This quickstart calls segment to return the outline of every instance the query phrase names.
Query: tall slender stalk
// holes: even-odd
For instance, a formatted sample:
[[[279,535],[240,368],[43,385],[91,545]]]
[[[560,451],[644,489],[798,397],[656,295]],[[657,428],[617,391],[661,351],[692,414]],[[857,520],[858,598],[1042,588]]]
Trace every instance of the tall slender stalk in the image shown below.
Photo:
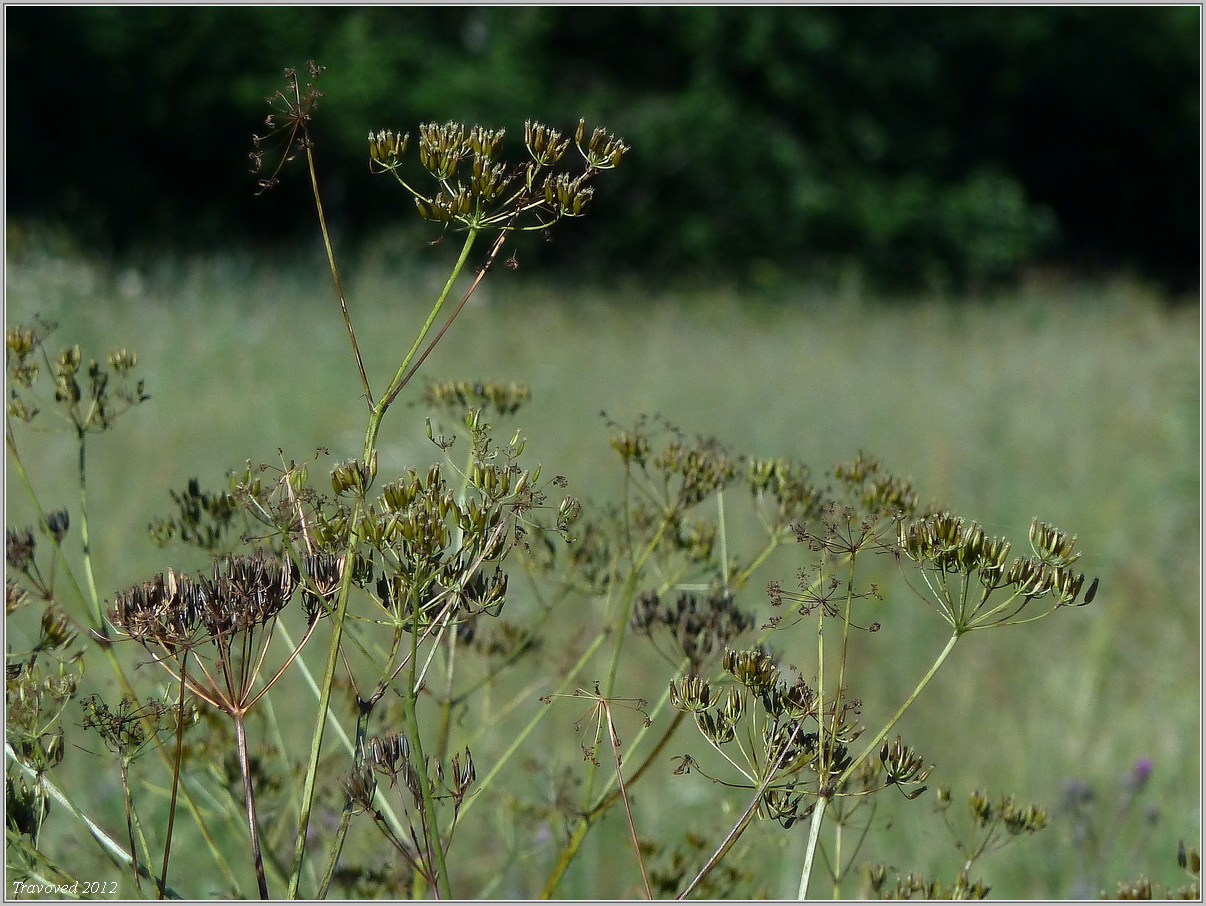
[[[313,802],[323,738],[325,731],[335,674],[339,663],[340,643],[348,608],[353,569],[349,566],[343,570],[332,616],[332,633],[326,665],[319,687],[320,691],[316,721],[302,796],[294,854],[287,895],[288,899],[296,899],[305,855],[306,841]],[[349,553],[354,552],[359,540],[358,527],[364,503],[362,495],[356,495],[349,521],[350,528],[347,549]]]
[[[87,496],[86,439],[86,432],[80,428],[78,432],[78,479],[81,508],[80,512],[81,538],[84,568],[88,586],[89,595],[88,600],[98,631],[102,631],[103,623],[101,612],[100,598],[94,574],[89,530]]]
[[[365,369],[343,289],[325,214],[325,210],[322,203],[312,145],[306,142],[306,155],[311,188],[325,252],[344,321],[363,388],[366,401],[371,412],[374,406],[371,388]]]
[[[264,900],[270,899],[265,875],[263,857],[259,836],[257,815],[247,745],[245,718],[244,713],[232,713],[236,734],[236,749],[242,777],[247,820],[260,898]]]
[[[185,697],[186,687],[183,679],[185,663],[182,658],[182,670],[180,682],[176,718],[177,722],[174,760],[172,774],[172,786],[165,837],[161,872],[158,884],[158,898],[163,899],[166,887],[180,784],[183,750],[183,737],[185,718]],[[184,659],[188,658],[185,652]]]
[[[451,899],[451,893],[443,841],[439,825],[437,807],[427,766],[417,714],[417,673],[419,628],[417,618],[413,626],[409,676],[404,695],[405,730],[413,752],[412,764],[418,777],[425,847],[429,859],[435,861],[427,867],[435,873],[435,892],[438,899]]]

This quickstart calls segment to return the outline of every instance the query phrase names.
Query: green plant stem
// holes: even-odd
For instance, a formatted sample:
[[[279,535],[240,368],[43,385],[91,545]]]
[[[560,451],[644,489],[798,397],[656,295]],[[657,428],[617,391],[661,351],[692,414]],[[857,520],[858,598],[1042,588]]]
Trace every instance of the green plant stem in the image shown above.
[[[831,899],[841,899],[841,887],[844,877],[844,873],[842,868],[843,848],[843,824],[840,818],[835,822],[834,835],[834,853],[832,865],[833,888]]]
[[[925,675],[898,710],[863,751],[847,768],[833,785],[837,789],[848,780],[872,752],[877,749],[891,730],[936,674],[950,654],[963,633],[959,631],[955,631]]]
[[[6,442],[10,455],[10,460],[16,468],[19,477],[38,515],[40,526],[45,530],[48,525],[48,518],[24,466],[23,460],[18,451],[11,431],[6,430]],[[76,596],[84,605],[93,624],[92,628],[101,639],[105,639],[104,646],[108,650],[108,642],[103,623],[98,614],[89,608],[89,597],[85,595],[69,564],[57,539],[50,535],[52,542],[55,546],[67,580]],[[123,687],[133,696],[133,691],[128,682],[124,680],[124,673],[119,673],[123,680]]]
[[[123,751],[118,758],[123,794],[123,799],[126,818],[127,832],[135,878],[135,888],[141,892],[141,879],[139,875],[140,867],[138,857],[138,849],[135,838],[135,820],[129,784],[129,759]],[[149,849],[143,839],[143,851],[149,853]],[[141,837],[141,828],[139,828],[139,836]]]
[[[721,552],[721,574],[722,586],[726,591],[730,589],[728,540],[726,527],[724,497],[724,490],[721,488],[716,491],[717,515],[717,523]]]
[[[440,704],[439,726],[436,748],[436,759],[441,762],[447,757],[455,699],[453,695],[458,637],[457,632],[453,629],[440,642],[445,648],[444,667],[444,689]],[[464,506],[466,499],[475,455],[470,443],[470,449],[467,453],[461,486],[457,495],[458,505]],[[453,528],[452,542],[455,549],[462,544],[464,536],[463,529],[458,525]],[[454,612],[450,611],[445,621],[445,631],[452,627]],[[492,678],[494,671],[490,671],[483,679],[488,680]]]
[[[733,588],[737,589],[743,587],[748,580],[782,543],[785,534],[780,530],[774,530],[767,542],[746,568],[734,574],[730,581]]]
[[[381,421],[390,405],[412,376],[411,365],[462,271],[479,232],[471,229],[467,233],[457,260],[445,284],[407,354],[398,368],[394,377],[376,405],[371,409],[364,447],[366,462],[374,450]]]
[[[84,569],[89,591],[88,603],[91,608],[94,622],[98,632],[103,632],[103,621],[99,596],[93,570],[88,518],[86,467],[86,432],[80,428],[78,432],[78,475],[81,507],[80,518],[80,527]]]
[[[822,788],[814,805],[809,834],[806,844],[800,883],[797,899],[805,899],[813,864],[823,817],[829,798],[826,790]],[[818,609],[817,642],[818,646],[817,693],[817,700],[820,711],[817,716],[819,749],[822,766],[827,765],[825,735],[823,680],[824,676],[824,637],[823,626],[826,615],[824,606]],[[833,705],[835,727],[838,720],[838,704],[836,696]],[[849,612],[849,587],[848,589],[846,617],[848,626]],[[851,568],[853,568],[853,558],[851,558]]]
[[[362,744],[367,732],[367,715],[358,723],[355,743],[348,735],[337,715],[330,715],[328,719],[337,737],[347,752],[355,758],[357,753],[362,750]],[[311,689],[316,701],[321,701],[322,694],[321,689],[303,658],[300,656],[295,660],[307,686]],[[401,823],[395,811],[389,802],[383,799],[379,806],[380,811],[385,815],[387,822],[396,832],[401,833]],[[277,628],[288,648],[295,649],[299,646],[294,644],[286,627],[281,622]]]
[[[359,525],[364,505],[363,495],[356,496],[349,521],[350,528],[346,559],[336,600],[335,612],[332,616],[332,634],[326,666],[320,688],[318,711],[302,798],[292,871],[289,878],[288,899],[296,899],[304,861],[307,832],[312,808],[322,742],[327,720],[335,674],[338,666],[341,638],[348,607],[352,577],[352,556],[359,541]]]
[[[454,628],[449,634],[446,642],[445,687],[440,703],[439,726],[436,745],[436,759],[441,762],[447,755],[450,739],[453,705],[452,693],[457,642],[457,636]]]
[[[183,680],[187,655],[187,649],[181,663],[181,678],[178,699],[175,757],[172,773],[172,784],[161,872],[158,884],[158,898],[163,899],[167,881],[174,825],[176,815],[183,753],[184,711],[186,686]]]
[[[338,862],[350,823],[352,812],[350,806],[346,804],[341,813],[340,822],[335,834],[335,839],[327,867],[315,893],[315,900],[320,901],[326,899]]]
[[[508,234],[504,232],[499,234],[486,257],[485,263],[480,267],[473,281],[462,297],[457,306],[420,356],[416,359],[403,379],[400,387],[394,393],[395,397],[400,388],[407,384],[455,320],[492,266]]]
[[[806,845],[805,858],[797,899],[802,900],[806,899],[808,887],[824,815],[829,801],[828,797],[823,796],[818,798],[814,806],[810,824],[808,839]]]
[[[853,759],[848,767],[831,786],[832,790],[840,788],[848,779],[881,744],[891,730],[936,674],[950,654],[962,633],[956,630],[952,635],[932,665],[899,709],[857,758]],[[813,821],[806,847],[801,877],[799,898],[803,899],[806,895],[819,837],[820,823],[827,797],[821,796],[814,808]]]

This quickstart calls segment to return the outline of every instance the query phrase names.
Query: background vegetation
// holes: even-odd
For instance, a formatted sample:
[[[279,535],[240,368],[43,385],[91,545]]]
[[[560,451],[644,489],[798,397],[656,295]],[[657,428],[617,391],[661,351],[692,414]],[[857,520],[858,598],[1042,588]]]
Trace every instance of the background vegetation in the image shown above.
[[[773,7],[767,8],[179,7],[11,8],[7,10],[7,156],[9,213],[64,219],[98,248],[170,240],[189,248],[221,246],[234,237],[312,236],[305,187],[267,202],[250,198],[245,150],[235,138],[257,129],[266,110],[262,99],[283,68],[312,58],[329,67],[326,87],[336,99],[318,125],[320,162],[334,175],[326,200],[346,239],[363,238],[387,223],[412,222],[398,199],[373,187],[363,157],[367,131],[453,119],[518,130],[526,117],[566,126],[584,116],[625,136],[636,150],[588,223],[559,237],[547,261],[598,274],[622,269],[681,278],[862,279],[881,289],[981,287],[1040,260],[1113,271],[1128,269],[1181,290],[1197,287],[1198,262],[1199,7],[1177,7],[1013,8]]]

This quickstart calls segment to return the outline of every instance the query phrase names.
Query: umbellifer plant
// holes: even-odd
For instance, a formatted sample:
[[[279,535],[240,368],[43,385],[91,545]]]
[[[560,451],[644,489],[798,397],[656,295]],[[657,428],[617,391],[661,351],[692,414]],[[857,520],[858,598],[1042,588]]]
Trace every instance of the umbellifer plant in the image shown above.
[[[467,432],[466,450],[428,418],[426,431],[438,461],[380,476],[378,449],[382,423],[515,235],[587,215],[597,179],[623,161],[625,142],[581,120],[571,134],[529,121],[519,163],[506,161],[503,131],[451,122],[422,124],[415,138],[386,128],[368,135],[370,168],[409,196],[419,217],[462,241],[449,275],[408,349],[381,382],[369,377],[327,226],[311,132],[322,68],[311,62],[303,75],[289,69],[252,156],[257,172],[279,155],[260,191],[275,186],[287,161],[303,157],[334,288],[366,407],[361,455],[329,468],[329,485],[311,482],[321,456],[238,472],[223,491],[202,491],[198,482],[172,495],[178,512],[151,527],[160,543],[183,541],[213,553],[213,568],[199,576],[168,570],[102,601],[93,583],[86,517],[86,437],[147,396],[130,376],[137,359],[124,351],[89,367],[83,387],[79,348],[48,352],[49,324],[8,329],[7,449],[25,478],[16,430],[37,416],[38,376],[54,375],[52,410],[64,416],[78,443],[85,591],[62,547],[70,520],[37,508],[52,556],[39,558],[34,530],[8,530],[9,614],[44,600],[40,641],[28,651],[8,653],[9,870],[25,884],[67,888],[76,878],[39,846],[51,801],[61,802],[134,883],[167,895],[176,814],[182,801],[234,896],[245,892],[217,832],[245,834],[258,896],[324,897],[339,888],[361,896],[491,896],[496,880],[453,847],[547,720],[572,722],[584,770],[536,820],[560,814],[564,830],[537,893],[552,897],[605,813],[621,808],[633,866],[629,881],[644,895],[731,895],[747,880],[734,865],[744,834],[756,818],[809,828],[799,859],[799,897],[807,897],[826,825],[833,829],[830,877],[837,897],[867,830],[845,845],[865,804],[887,791],[918,798],[934,768],[892,731],[963,638],[973,631],[1023,623],[1093,599],[1098,584],[1076,571],[1075,537],[1034,519],[1027,553],[940,507],[920,507],[914,489],[862,454],[822,483],[800,462],[752,457],[645,417],[610,432],[624,480],[619,501],[589,509],[561,491],[568,482],[522,464],[523,438],[499,442],[490,421],[509,418],[531,398],[527,385],[462,379],[426,383],[422,398]],[[118,759],[127,817],[124,844],[74,806],[52,778],[64,751],[60,722],[82,673],[82,639],[104,652],[125,694],[115,707],[92,695],[83,702],[83,724]],[[950,638],[887,721],[870,733],[864,725],[851,647],[879,629],[872,607],[905,605],[917,599],[950,626]],[[644,837],[629,791],[668,774],[699,774],[741,797],[739,819],[710,842],[693,836],[667,867],[649,858],[673,851]],[[129,771],[146,750],[154,748],[171,780],[165,827],[147,835]],[[1033,832],[1044,824],[1042,810],[972,795],[972,815],[986,831]],[[292,769],[273,699],[313,704],[304,761]],[[795,540],[809,552],[794,587],[764,576],[772,553]],[[632,698],[627,667],[636,653],[661,659],[665,679]],[[372,829],[388,844],[388,866],[346,851],[354,828]],[[892,598],[864,577],[873,563],[893,563],[905,582]],[[523,663],[538,681],[504,706],[491,698]],[[508,743],[485,761],[470,718],[507,731]],[[947,890],[909,877],[890,889],[882,867],[868,873],[872,893]],[[595,623],[551,655],[540,651],[546,639],[587,618]],[[708,751],[671,755],[681,728],[693,723]],[[519,622],[501,617],[521,574],[531,579]],[[951,891],[987,894],[966,872],[988,844],[973,846]],[[145,670],[133,676],[117,653],[134,646],[158,677]],[[739,508],[760,527],[741,538],[728,527]],[[281,743],[254,742],[249,724],[260,718]],[[238,806],[241,828],[214,816],[217,802]],[[311,670],[304,655],[324,645],[320,669]]]

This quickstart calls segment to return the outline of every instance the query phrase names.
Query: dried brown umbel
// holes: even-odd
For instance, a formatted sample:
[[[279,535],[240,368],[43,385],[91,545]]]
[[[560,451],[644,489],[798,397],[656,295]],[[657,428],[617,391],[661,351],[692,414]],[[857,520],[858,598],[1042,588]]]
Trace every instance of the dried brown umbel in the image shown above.
[[[278,184],[280,173],[286,163],[294,159],[298,150],[309,149],[312,145],[309,131],[313,112],[324,92],[318,89],[319,77],[326,68],[308,60],[306,69],[309,79],[304,85],[293,67],[285,68],[286,89],[279,90],[265,101],[274,110],[264,119],[269,131],[265,134],[253,136],[254,149],[250,154],[253,172],[258,173],[262,170],[266,151],[264,146],[274,144],[279,145],[278,160],[275,168],[269,176],[259,181],[259,191],[262,192]]]
[[[195,579],[169,571],[117,595],[109,611],[109,620],[120,632],[142,644],[159,664],[194,695],[230,716],[236,729],[237,755],[243,777],[245,804],[261,898],[269,897],[259,840],[245,722],[247,713],[269,691],[300,652],[326,609],[318,605],[332,581],[328,564],[308,561],[314,572],[305,579],[309,594],[307,631],[275,673],[265,680],[262,675],[276,622],[298,587],[299,575],[292,566],[260,551],[250,556],[235,555],[215,561],[210,575]]]
[[[688,661],[689,669],[696,670],[708,656],[723,649],[744,632],[753,628],[755,624],[753,617],[738,607],[731,593],[715,587],[705,598],[689,592],[681,592],[673,602],[665,600],[652,591],[637,597],[630,622],[636,631],[652,638],[659,626],[665,629],[676,649]]]

